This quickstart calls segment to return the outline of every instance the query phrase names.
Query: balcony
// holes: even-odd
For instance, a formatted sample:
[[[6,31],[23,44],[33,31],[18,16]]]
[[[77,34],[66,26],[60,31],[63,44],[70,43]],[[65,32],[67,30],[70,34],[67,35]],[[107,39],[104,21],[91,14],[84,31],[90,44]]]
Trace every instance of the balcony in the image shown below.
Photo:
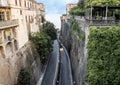
[[[10,20],[4,21],[0,21],[0,29],[3,29],[11,27],[18,26],[19,24],[17,19],[15,20]]]

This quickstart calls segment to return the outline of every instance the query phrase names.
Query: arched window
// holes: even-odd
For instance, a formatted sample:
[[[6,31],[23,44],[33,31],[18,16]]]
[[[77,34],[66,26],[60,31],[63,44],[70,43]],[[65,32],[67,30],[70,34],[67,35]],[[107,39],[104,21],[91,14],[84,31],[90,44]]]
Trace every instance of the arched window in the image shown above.
[[[9,42],[6,46],[6,57],[8,58],[12,56],[13,52],[13,47],[11,42]]]
[[[18,49],[17,41],[15,39],[14,44],[14,50],[17,51]]]
[[[15,0],[15,5],[17,5],[17,0]]]

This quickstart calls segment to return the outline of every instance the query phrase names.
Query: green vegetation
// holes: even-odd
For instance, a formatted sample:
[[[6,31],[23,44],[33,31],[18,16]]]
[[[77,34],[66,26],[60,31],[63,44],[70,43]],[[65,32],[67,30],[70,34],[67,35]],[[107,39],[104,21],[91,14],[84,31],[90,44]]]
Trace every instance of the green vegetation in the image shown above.
[[[89,0],[86,4],[86,6],[96,5],[97,6],[119,6],[120,4],[120,0]]]
[[[52,48],[52,44],[53,40],[55,40],[57,36],[56,35],[55,29],[53,24],[49,22],[45,22],[47,23],[43,25],[45,26],[40,30],[42,31],[35,33],[32,34],[31,39],[31,40],[35,45],[38,52],[39,53],[41,62],[43,65],[46,64],[46,63],[48,59],[49,52],[50,52]]]
[[[80,16],[78,15],[83,16],[85,15],[85,12],[84,7],[85,9],[84,5],[84,3],[85,5],[84,0],[79,0],[78,5],[77,7],[73,7],[70,11],[70,14],[73,15],[77,15]]]
[[[46,21],[44,17],[44,16],[41,15],[41,22],[44,23]]]
[[[120,0],[79,0],[78,5],[78,7],[75,7],[71,9],[70,14],[73,15],[80,15],[84,16],[85,14],[85,7],[96,6],[120,6]]]
[[[50,22],[47,22],[44,27],[43,29],[45,29],[43,31],[49,36],[50,36],[51,39],[54,40],[58,37],[57,36],[54,24]]]
[[[70,12],[71,15],[79,15],[84,16],[85,12],[83,9],[77,6],[77,7],[72,8]]]
[[[33,43],[34,43],[38,52],[40,56],[40,59],[42,64],[46,64],[47,58],[48,60],[48,55],[50,51],[50,50],[52,47],[52,42],[49,36],[43,32],[37,32],[39,33],[35,33],[33,34],[31,39]]]
[[[85,9],[84,11],[85,5],[85,1],[83,0],[79,0],[78,5],[77,7],[73,7],[70,11],[70,14],[73,15],[84,16],[85,14]]]
[[[74,35],[79,37],[81,40],[85,40],[85,34],[81,29],[79,26],[79,25],[75,19],[72,19],[70,20],[71,22],[70,21],[71,25],[70,23],[71,31]]]
[[[26,68],[22,68],[20,71],[19,75],[18,76],[18,85],[30,85],[30,71]]]
[[[90,28],[90,33],[88,45],[88,55],[87,72],[87,81],[89,85],[119,85],[120,83],[120,26],[115,26],[117,27],[104,27],[97,29],[94,27]]]
[[[115,14],[120,15],[120,10],[116,9],[115,12]]]
[[[84,8],[85,2],[85,0],[79,0],[78,5],[80,8],[84,9],[85,7]]]

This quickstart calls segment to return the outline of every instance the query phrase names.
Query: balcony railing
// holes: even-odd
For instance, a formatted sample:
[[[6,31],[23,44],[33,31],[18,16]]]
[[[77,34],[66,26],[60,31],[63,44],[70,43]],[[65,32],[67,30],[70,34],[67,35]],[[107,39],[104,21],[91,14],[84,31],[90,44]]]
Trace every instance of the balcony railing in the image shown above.
[[[16,20],[12,20],[4,21],[0,21],[0,29],[4,29],[9,27],[13,27],[19,25],[17,18]]]
[[[86,19],[87,24],[89,24],[91,26],[110,26],[119,25],[120,24],[120,20],[90,20]]]

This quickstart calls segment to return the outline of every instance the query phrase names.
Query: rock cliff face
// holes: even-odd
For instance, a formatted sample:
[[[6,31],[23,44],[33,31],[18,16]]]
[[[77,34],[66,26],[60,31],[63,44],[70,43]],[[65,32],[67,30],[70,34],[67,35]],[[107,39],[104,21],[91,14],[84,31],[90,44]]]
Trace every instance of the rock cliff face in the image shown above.
[[[12,57],[6,58],[1,58],[0,61],[0,85],[15,85],[17,82],[17,78],[21,68],[26,67],[28,67],[30,69],[31,75],[31,85],[36,85],[36,83],[38,80],[41,74],[41,69],[40,60],[38,56],[34,53],[33,49],[34,49],[29,41],[27,44],[11,56]]]
[[[87,49],[86,49],[88,38],[88,32],[89,34],[88,26],[84,24],[82,28],[83,30],[84,28],[85,38],[84,40],[80,39],[81,38],[76,35],[73,35],[75,34],[71,32],[71,29],[70,24],[66,23],[68,22],[63,21],[61,27],[62,27],[61,30],[61,36],[60,38],[63,44],[64,44],[68,51],[70,56],[71,64],[72,68],[73,78],[76,83],[75,85],[85,85],[85,74],[86,76],[85,71],[86,71],[87,55]],[[77,29],[82,29],[80,28],[79,28]],[[80,23],[79,24],[80,26]]]

